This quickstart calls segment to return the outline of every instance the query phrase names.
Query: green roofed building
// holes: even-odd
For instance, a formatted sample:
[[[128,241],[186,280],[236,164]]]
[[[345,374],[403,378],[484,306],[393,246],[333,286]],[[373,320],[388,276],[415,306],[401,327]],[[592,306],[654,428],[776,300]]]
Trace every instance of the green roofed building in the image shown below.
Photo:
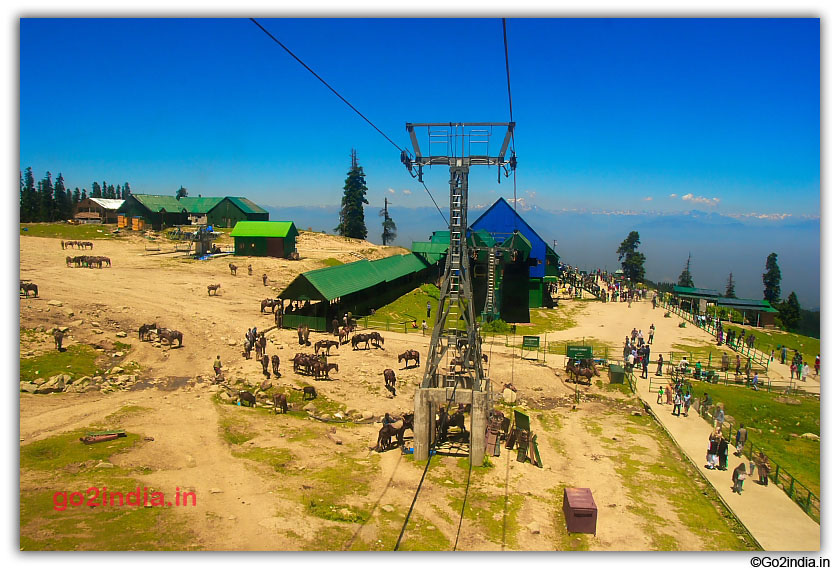
[[[239,221],[229,235],[234,238],[235,256],[248,256],[289,258],[296,250],[296,239],[298,232],[293,222],[289,221]]]
[[[117,214],[123,214],[131,218],[142,218],[148,225],[157,230],[178,225],[212,225],[222,227],[231,227],[241,220],[256,221],[268,221],[269,213],[246,198],[238,197],[185,197],[178,199],[173,196],[163,195],[131,194],[117,210]]]

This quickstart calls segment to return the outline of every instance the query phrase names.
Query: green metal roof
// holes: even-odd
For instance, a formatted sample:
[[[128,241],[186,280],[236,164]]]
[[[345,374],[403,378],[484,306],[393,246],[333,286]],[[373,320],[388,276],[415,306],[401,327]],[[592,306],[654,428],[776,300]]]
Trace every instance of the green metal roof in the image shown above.
[[[433,264],[436,263],[445,256],[448,249],[448,243],[418,242],[414,241],[411,249],[413,253],[423,258],[428,262]]]
[[[449,231],[435,231],[430,238],[431,243],[444,243],[448,245],[450,241],[450,236]]]
[[[279,237],[284,238],[289,236],[290,234],[297,235],[297,231],[292,221],[238,221],[230,235],[233,237]]]
[[[224,198],[216,197],[184,197],[179,200],[173,196],[140,194],[130,194],[135,198],[145,207],[154,212],[159,212],[162,210],[169,212],[180,212],[185,210],[189,213],[196,214],[202,214],[206,213],[221,202]]]
[[[475,247],[492,247],[496,245],[496,242],[492,235],[485,229],[479,229],[481,230],[471,231],[468,239],[468,244]]]
[[[502,247],[511,248],[523,252],[525,258],[528,257],[532,248],[530,241],[520,232],[515,232],[503,242]]]
[[[363,260],[337,266],[317,269],[303,273],[293,280],[290,284],[278,297],[288,299],[301,299],[330,301],[334,299],[356,293],[425,269],[429,265],[414,254],[392,256],[375,261]]]
[[[719,297],[717,300],[717,306],[731,308],[738,310],[753,310],[771,313],[778,313],[778,310],[773,307],[768,301],[764,300],[746,299]]]
[[[263,214],[269,213],[248,199],[243,197],[232,197],[228,196],[226,198],[242,211],[247,214]]]
[[[710,289],[704,289],[689,287],[676,286],[672,289],[676,295],[683,297],[692,297],[696,298],[716,300],[721,295],[718,291]]]

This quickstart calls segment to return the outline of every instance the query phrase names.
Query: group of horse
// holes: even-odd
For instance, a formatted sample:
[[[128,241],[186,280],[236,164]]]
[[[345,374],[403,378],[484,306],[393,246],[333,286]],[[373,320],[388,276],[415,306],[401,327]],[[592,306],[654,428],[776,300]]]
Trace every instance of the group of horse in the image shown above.
[[[316,354],[304,353],[297,353],[291,361],[293,362],[293,369],[295,373],[311,375],[317,380],[323,379],[329,381],[329,372],[333,370],[339,373],[339,368],[337,363],[328,363],[323,357]]]
[[[179,342],[178,347],[183,347],[183,333],[179,331],[166,328],[159,328],[155,322],[151,324],[144,324],[139,327],[138,335],[141,342],[147,340],[151,341],[151,333],[154,332],[161,344],[165,343],[172,347],[176,339]]]
[[[73,256],[75,257],[67,256],[66,259],[66,263],[67,267],[75,266],[76,267],[86,267],[91,268],[96,267],[101,269],[105,265],[111,268],[111,262],[110,258],[103,256],[90,256],[84,255],[82,256]]]
[[[20,280],[20,293],[27,297],[29,296],[29,292],[33,292],[35,297],[38,297],[38,288],[37,284]]]
[[[93,242],[87,241],[66,241],[62,240],[61,243],[62,249],[72,248],[85,249],[93,249]]]
[[[382,427],[379,431],[375,451],[382,452],[390,448],[392,444],[392,438],[396,437],[397,447],[402,448],[404,444],[405,431],[409,429],[413,431],[414,413],[410,412],[394,417],[387,413]],[[440,407],[435,419],[435,439],[438,443],[446,440],[449,434],[449,428],[458,427],[462,435],[468,434],[465,425],[465,412],[470,411],[468,406],[459,405],[458,410],[450,415],[445,406]]]
[[[380,333],[376,331],[369,333],[359,333],[354,335],[351,339],[351,343],[353,350],[357,350],[360,345],[364,344],[366,349],[370,349],[370,343],[373,342],[375,348],[381,348],[384,343],[384,339]]]

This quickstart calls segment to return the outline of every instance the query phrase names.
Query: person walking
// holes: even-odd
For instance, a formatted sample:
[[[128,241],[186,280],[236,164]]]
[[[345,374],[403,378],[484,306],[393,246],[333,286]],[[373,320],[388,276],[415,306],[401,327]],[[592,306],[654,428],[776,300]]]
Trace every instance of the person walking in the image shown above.
[[[709,435],[709,440],[706,457],[706,463],[705,468],[710,469],[714,469],[716,465],[717,461],[718,435],[714,431]]]
[[[814,365],[815,375],[819,375],[820,373],[820,356],[818,353],[815,358]]]
[[[747,440],[748,435],[745,426],[741,422],[740,427],[736,433],[735,444],[735,450],[734,455],[739,456],[743,453],[743,449]]]
[[[783,345],[781,348],[780,359],[780,363],[782,364],[786,364],[787,350],[786,346]]]
[[[791,381],[793,381],[796,370],[796,366],[794,362],[791,362],[790,367],[790,373]]]
[[[734,469],[732,477],[733,485],[732,489],[734,493],[742,494],[743,486],[745,480],[747,476],[746,473],[746,466],[744,462],[742,462]]]
[[[690,392],[686,386],[686,390],[684,394],[684,417],[687,417],[691,401],[691,396]]]
[[[725,412],[722,403],[718,408],[715,417],[716,428],[722,428],[723,424],[725,421]]]
[[[741,358],[740,354],[736,354],[736,363],[735,372],[736,378],[740,375],[741,371]]]
[[[669,383],[665,388],[666,401],[666,405],[670,405],[673,403],[672,400],[673,395],[671,386]]]
[[[678,388],[674,396],[674,404],[672,412],[672,415],[679,417],[681,413],[681,408],[683,401],[683,396],[681,390]]]
[[[661,376],[662,374],[663,361],[663,357],[661,353],[658,358],[657,365],[656,376]]]
[[[802,367],[802,378],[801,378],[803,382],[806,382],[809,371],[809,367],[807,363],[808,362],[805,362]]]
[[[797,380],[802,380],[802,373],[803,365],[801,360],[801,358],[797,364],[796,363],[796,368]]]
[[[220,374],[222,366],[221,360],[220,359],[220,355],[217,355],[217,356],[213,364],[213,368],[216,376]]]
[[[704,393],[704,397],[699,404],[698,411],[701,417],[705,417],[706,412],[711,404],[711,399],[708,393]]]
[[[664,388],[660,385],[657,397],[657,404],[662,404],[662,402],[664,394]]]
[[[770,464],[769,459],[763,452],[759,452],[756,457],[755,462],[758,472],[759,481],[757,482],[761,485],[767,486],[769,482],[768,479],[770,468]]]

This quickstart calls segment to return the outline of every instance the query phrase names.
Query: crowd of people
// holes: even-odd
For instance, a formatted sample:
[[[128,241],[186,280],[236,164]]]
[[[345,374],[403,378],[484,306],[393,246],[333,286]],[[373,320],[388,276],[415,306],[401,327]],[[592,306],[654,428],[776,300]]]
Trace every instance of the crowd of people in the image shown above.
[[[655,332],[655,325],[651,323],[648,333],[647,342],[645,342],[645,336],[643,330],[634,328],[629,336],[626,336],[623,351],[623,357],[626,369],[631,370],[637,367],[641,368],[642,373],[641,378],[648,379],[648,367],[650,363],[651,344],[653,343]],[[656,375],[661,377],[664,360],[660,353],[657,363]]]

